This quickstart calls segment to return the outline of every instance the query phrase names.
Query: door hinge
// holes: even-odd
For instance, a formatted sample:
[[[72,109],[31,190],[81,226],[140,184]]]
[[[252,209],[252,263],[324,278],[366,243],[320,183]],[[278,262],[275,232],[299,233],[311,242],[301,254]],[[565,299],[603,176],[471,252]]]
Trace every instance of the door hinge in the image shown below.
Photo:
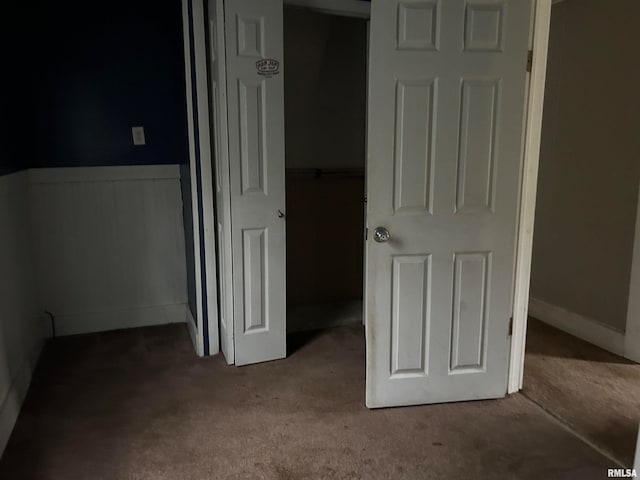
[[[527,63],[526,70],[527,72],[531,72],[532,71],[533,55],[533,50],[529,50],[527,54]]]
[[[512,336],[513,332],[513,317],[510,317],[509,321],[508,332],[509,336]]]

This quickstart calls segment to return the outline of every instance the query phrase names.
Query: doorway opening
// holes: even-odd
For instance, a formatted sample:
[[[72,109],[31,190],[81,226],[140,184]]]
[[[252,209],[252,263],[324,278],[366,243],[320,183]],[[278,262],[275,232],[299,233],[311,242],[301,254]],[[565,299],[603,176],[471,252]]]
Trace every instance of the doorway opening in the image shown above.
[[[363,325],[363,295],[366,136],[367,40],[368,21],[364,19],[322,13],[292,6],[284,6],[285,107],[286,207],[287,221],[286,240],[287,276],[287,333],[316,330],[345,325]]]
[[[632,466],[640,416],[640,366],[624,357],[633,358],[625,349],[627,311],[634,244],[640,165],[637,160],[637,134],[627,121],[640,101],[639,94],[613,89],[585,104],[583,95],[593,89],[640,77],[640,69],[626,60],[640,36],[634,33],[637,41],[629,40],[633,19],[640,15],[640,6],[632,2],[607,3],[592,1],[565,0],[552,6],[534,234],[523,390],[524,395],[558,418],[615,462]],[[605,15],[611,22],[597,33],[589,26]],[[587,58],[580,55],[585,49],[591,53]],[[607,252],[604,256],[593,252]]]

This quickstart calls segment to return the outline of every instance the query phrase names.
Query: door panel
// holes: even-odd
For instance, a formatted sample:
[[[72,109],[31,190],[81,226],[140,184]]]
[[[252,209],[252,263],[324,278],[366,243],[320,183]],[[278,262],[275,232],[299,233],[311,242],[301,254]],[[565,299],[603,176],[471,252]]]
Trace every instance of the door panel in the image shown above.
[[[266,195],[265,172],[266,152],[262,140],[265,135],[266,126],[265,115],[267,114],[262,107],[264,100],[264,81],[251,82],[248,86],[243,80],[239,80],[239,87],[240,141],[242,194],[255,193]]]
[[[209,39],[209,54],[210,68],[212,125],[214,144],[214,150],[217,235],[218,268],[220,308],[220,338],[221,348],[228,364],[233,364],[235,360],[233,322],[232,262],[231,235],[231,213],[229,175],[228,129],[227,120],[227,98],[224,21],[224,0],[208,0]]]
[[[283,0],[226,0],[225,7],[231,213],[232,219],[231,231],[233,280],[233,306],[235,330],[235,363],[241,365],[286,357],[285,229],[284,92],[282,68],[283,48]]]
[[[454,254],[453,310],[452,317],[452,329],[450,350],[451,354],[450,372],[470,371],[482,371],[486,366],[485,360],[486,342],[485,328],[486,324],[487,275],[490,267],[491,254],[487,252],[481,253],[470,253]]]
[[[461,108],[459,135],[456,209],[457,213],[471,213],[485,210],[494,211],[494,199],[492,194],[495,181],[494,168],[496,152],[494,148],[497,128],[497,101],[499,97],[499,79],[462,79]]]
[[[428,360],[426,356],[425,341],[429,333],[431,268],[430,255],[399,255],[393,257],[392,276],[392,287],[393,291],[391,325],[392,346],[391,357],[392,362],[391,371],[392,378],[405,375],[414,376],[422,376],[428,374]]]
[[[265,272],[267,264],[267,260],[265,256],[265,245],[266,229],[244,229],[243,234],[244,284],[245,307],[244,317],[245,321],[244,332],[248,333],[251,332],[264,331],[268,328],[267,319],[267,312],[265,311],[266,301],[266,295],[268,288],[266,284]]]
[[[503,397],[506,393],[509,346],[508,324],[510,313],[526,87],[526,65],[532,1],[518,0],[373,0],[371,13],[367,187],[367,225],[369,230],[366,257],[367,406],[376,407]],[[377,244],[373,230],[379,226],[389,229],[390,240]]]
[[[416,214],[431,213],[433,188],[432,184],[433,156],[433,129],[435,125],[434,116],[434,100],[435,80],[432,78],[416,80],[398,80],[396,87],[396,111],[395,136],[397,140],[394,159],[394,213]]]

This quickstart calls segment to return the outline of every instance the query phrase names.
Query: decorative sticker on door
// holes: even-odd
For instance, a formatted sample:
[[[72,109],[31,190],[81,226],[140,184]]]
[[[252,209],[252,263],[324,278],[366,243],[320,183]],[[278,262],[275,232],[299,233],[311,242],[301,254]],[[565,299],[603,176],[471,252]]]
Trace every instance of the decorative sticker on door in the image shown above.
[[[264,59],[256,62],[256,67],[258,75],[265,76],[263,77],[270,78],[279,74],[279,61],[272,59]]]

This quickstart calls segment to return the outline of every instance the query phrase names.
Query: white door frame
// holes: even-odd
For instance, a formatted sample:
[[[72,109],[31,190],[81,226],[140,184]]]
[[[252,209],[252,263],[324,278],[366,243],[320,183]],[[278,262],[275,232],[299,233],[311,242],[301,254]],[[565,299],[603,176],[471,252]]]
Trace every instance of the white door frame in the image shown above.
[[[211,157],[211,145],[209,129],[209,111],[204,4],[202,0],[182,0],[183,34],[185,65],[185,80],[187,108],[188,146],[191,178],[195,276],[196,302],[196,326],[191,318],[187,318],[187,322],[197,355],[201,356],[218,354],[219,350],[218,306],[215,237],[213,175]],[[192,316],[187,307],[187,317]],[[205,346],[205,337],[209,339]]]
[[[513,310],[513,325],[508,384],[508,393],[515,393],[522,388],[524,365],[532,254],[539,160],[547,62],[547,56],[551,16],[552,0],[536,0],[534,6],[533,34],[530,47],[533,52],[527,109],[523,165],[522,169],[523,173],[521,185],[520,210],[516,250]]]
[[[529,110],[522,193],[521,218],[519,232],[514,303],[513,332],[509,379],[509,393],[513,393],[522,388],[529,293],[529,285],[533,236],[542,114],[542,107],[544,100],[544,85],[546,73],[546,56],[550,26],[551,6],[565,0],[537,0],[537,7],[534,31],[534,54],[530,88]],[[623,337],[624,346],[613,352],[640,363],[640,190],[637,207],[626,325]],[[602,345],[607,350],[613,348]]]

